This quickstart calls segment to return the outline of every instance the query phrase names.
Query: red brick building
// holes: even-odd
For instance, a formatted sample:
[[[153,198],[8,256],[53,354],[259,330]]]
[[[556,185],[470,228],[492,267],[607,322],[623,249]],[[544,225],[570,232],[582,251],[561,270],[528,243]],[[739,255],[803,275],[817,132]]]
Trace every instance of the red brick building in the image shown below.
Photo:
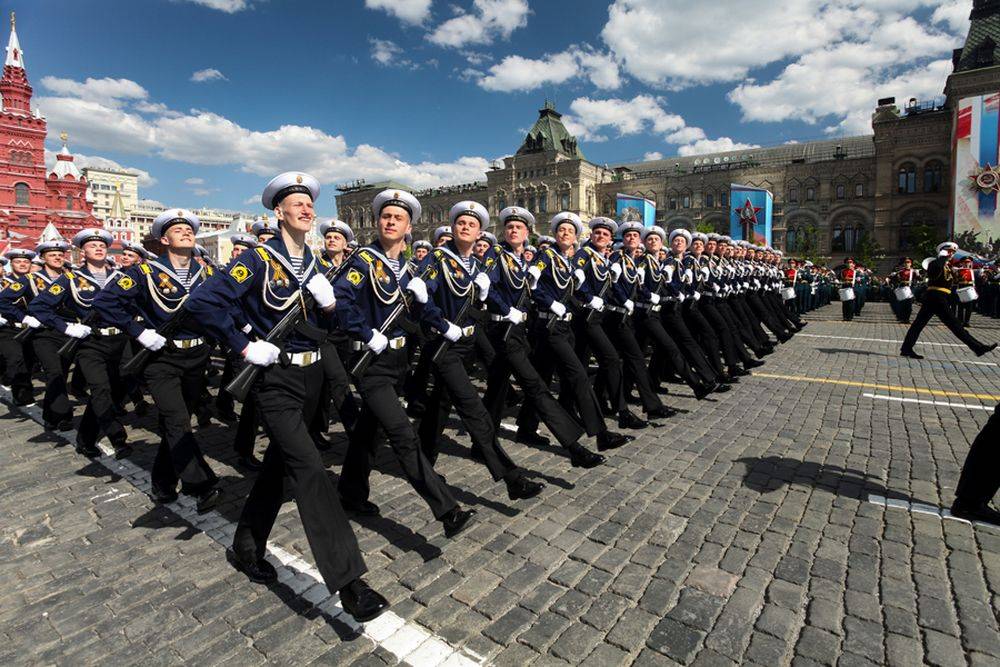
[[[0,214],[0,245],[32,247],[48,223],[52,223],[66,239],[70,239],[80,229],[101,224],[92,214],[92,205],[88,200],[88,184],[75,164],[66,144],[66,135],[62,134],[63,146],[52,169],[46,169],[44,144],[47,132],[46,120],[37,109],[31,109],[32,88],[28,81],[24,65],[24,55],[19,43],[12,12],[10,33],[0,86]]]

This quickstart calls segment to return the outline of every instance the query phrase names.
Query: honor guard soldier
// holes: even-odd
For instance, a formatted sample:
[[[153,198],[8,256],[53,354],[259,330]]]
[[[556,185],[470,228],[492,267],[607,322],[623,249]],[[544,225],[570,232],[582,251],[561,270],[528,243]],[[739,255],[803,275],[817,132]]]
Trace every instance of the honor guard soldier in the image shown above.
[[[973,267],[973,261],[971,256],[967,256],[959,260],[957,267],[954,272],[956,276],[956,295],[959,290],[966,289],[975,295],[975,271]],[[962,301],[956,297],[956,317],[964,327],[968,327],[970,323],[973,311],[978,298],[970,301]]]
[[[273,226],[269,219],[265,216],[251,224],[251,233],[256,237],[258,244],[264,244],[278,233],[277,227]]]
[[[226,341],[231,349],[240,350],[248,363],[261,366],[254,397],[269,440],[262,466],[244,506],[228,557],[231,563],[255,582],[270,582],[278,578],[275,569],[264,558],[267,540],[284,498],[284,480],[287,476],[316,564],[329,590],[338,590],[345,610],[360,621],[370,620],[384,611],[389,604],[360,578],[366,569],[357,541],[308,429],[318,405],[324,379],[319,346],[326,336],[318,325],[328,321],[336,302],[333,289],[325,274],[331,267],[324,259],[314,257],[304,239],[315,221],[314,202],[321,192],[317,179],[301,172],[286,172],[269,181],[262,194],[263,208],[276,212],[279,234],[237,258],[194,294],[185,307],[218,338]],[[303,290],[310,292],[315,304],[303,312],[301,324],[287,336],[282,350],[265,338],[292,306],[303,306]],[[232,318],[230,305],[239,302],[257,340],[251,341]]]
[[[574,316],[568,306],[576,289],[587,280],[583,270],[575,268],[573,260],[577,239],[583,230],[583,223],[574,212],[561,212],[551,218],[550,227],[555,236],[555,245],[545,248],[527,272],[533,285],[532,296],[537,315],[531,329],[531,336],[536,345],[533,363],[546,385],[550,381],[553,371],[559,372],[561,396],[574,405],[588,434],[596,437],[598,451],[606,451],[620,447],[631,441],[632,437],[608,430],[585,365],[575,351],[575,340],[571,322]],[[517,418],[518,433],[522,441],[537,434],[539,414],[531,403],[525,402]],[[582,457],[571,450],[571,460],[574,466],[593,467],[601,462],[590,455]]]
[[[13,249],[6,252],[4,256],[10,263],[11,274],[4,278],[4,286],[0,293],[0,350],[4,363],[3,384],[10,388],[15,405],[20,406],[30,405],[34,402],[30,370],[33,358],[26,343],[16,340],[15,335],[30,325],[24,322],[27,315],[27,307],[39,287],[31,273],[32,260],[37,256],[35,252],[25,249]],[[45,284],[40,280],[42,284],[41,289],[45,289]]]
[[[346,271],[340,274],[335,284],[337,299],[337,319],[341,327],[351,338],[355,354],[348,365],[352,370],[363,404],[358,422],[350,437],[350,443],[341,474],[339,488],[345,506],[363,515],[377,515],[379,507],[369,500],[370,488],[369,479],[376,452],[376,428],[381,425],[406,478],[442,523],[446,537],[452,537],[466,528],[476,511],[461,508],[421,450],[417,435],[399,400],[396,390],[408,366],[406,342],[400,319],[408,308],[403,289],[413,296],[418,314],[422,303],[428,302],[427,285],[418,277],[408,279],[403,268],[402,252],[405,235],[419,218],[421,210],[418,200],[407,191],[385,190],[375,196],[372,206],[378,233],[371,244],[360,248],[349,260]],[[367,368],[357,368],[361,358],[373,359]]]
[[[470,322],[470,311],[477,301],[486,301],[491,285],[489,270],[495,261],[491,258],[484,267],[472,254],[474,245],[479,242],[481,229],[489,224],[489,216],[484,206],[475,201],[463,201],[453,206],[449,213],[453,239],[430,253],[418,267],[419,279],[426,285],[427,299],[420,309],[420,318],[427,340],[422,353],[430,356],[435,380],[418,433],[426,456],[433,465],[437,457],[437,441],[443,431],[446,418],[453,404],[471,438],[473,455],[484,462],[495,482],[504,479],[511,500],[535,497],[545,486],[529,480],[500,446],[492,419],[470,378],[462,360],[473,353],[476,325]]]
[[[911,318],[914,298],[912,290],[915,276],[911,258],[905,257],[902,261],[902,266],[892,275],[892,283],[894,288],[892,297],[897,318],[900,323],[909,324]]]
[[[926,269],[928,281],[928,285],[922,299],[921,308],[909,329],[903,342],[900,354],[905,357],[923,360],[923,356],[915,352],[914,347],[922,330],[930,320],[935,315],[964,343],[979,357],[997,348],[997,343],[987,345],[974,338],[951,313],[948,301],[954,284],[955,278],[949,264],[952,257],[958,249],[958,245],[952,242],[944,242],[937,246],[938,256],[930,262]]]
[[[110,270],[106,260],[108,248],[113,241],[112,234],[98,227],[81,230],[73,239],[73,244],[82,251],[83,260],[81,266],[58,277],[30,303],[29,312],[45,326],[81,341],[76,354],[76,362],[87,383],[89,398],[83,418],[77,429],[77,452],[90,457],[100,455],[96,443],[102,433],[109,438],[118,459],[131,453],[131,448],[126,443],[127,437],[116,410],[115,395],[122,387],[118,370],[126,339],[121,329],[103,323],[93,309],[94,299],[114,272]]]
[[[854,261],[851,257],[846,260],[846,266],[840,271],[839,278],[841,286],[839,294],[841,300],[843,321],[852,321],[855,314],[855,306],[854,302],[856,298],[855,289],[855,285],[857,278],[857,273]]]
[[[653,388],[645,357],[636,335],[633,317],[637,302],[648,302],[650,294],[643,284],[643,276],[635,260],[634,251],[638,248],[642,224],[635,222],[624,222],[617,229],[623,240],[622,246],[610,255],[609,262],[612,268],[620,276],[613,283],[605,298],[605,311],[602,324],[610,340],[615,341],[623,361],[623,394],[628,395],[635,385],[647,419],[667,418],[675,415],[676,411],[664,405]],[[624,242],[628,236],[628,249]]]
[[[499,220],[504,232],[504,242],[494,246],[487,254],[492,263],[487,269],[491,278],[491,286],[487,298],[489,317],[488,336],[497,354],[495,362],[489,368],[484,403],[489,411],[494,429],[498,429],[509,390],[512,373],[527,399],[562,447],[567,450],[574,465],[589,468],[604,462],[604,457],[587,450],[578,441],[585,431],[556,399],[531,362],[531,349],[526,335],[528,314],[531,304],[531,277],[526,272],[528,264],[524,257],[525,243],[536,221],[531,213],[520,207],[512,206],[500,211]],[[525,433],[518,431],[517,439],[528,444],[548,443],[546,439],[535,432]]]
[[[642,429],[649,424],[628,410],[625,400],[621,358],[603,326],[606,297],[612,286],[621,276],[621,265],[607,261],[612,240],[617,230],[617,222],[605,217],[595,217],[590,222],[590,237],[573,256],[573,268],[582,272],[585,277],[575,292],[576,299],[580,306],[574,313],[573,327],[576,340],[576,352],[585,366],[592,350],[598,365],[597,381],[603,386],[612,409],[617,415],[619,428]]]
[[[101,320],[125,332],[153,354],[141,372],[159,412],[160,441],[151,474],[153,498],[159,503],[169,503],[177,500],[177,484],[179,479],[182,492],[197,499],[197,509],[201,514],[213,508],[222,496],[215,474],[205,460],[190,425],[192,412],[202,397],[210,349],[191,318],[169,333],[169,339],[158,331],[172,318],[182,316],[180,311],[190,296],[214,275],[211,267],[201,267],[192,257],[200,221],[194,214],[183,209],[167,209],[154,220],[150,233],[165,249],[157,260],[146,260],[117,273],[95,300],[94,307]]]

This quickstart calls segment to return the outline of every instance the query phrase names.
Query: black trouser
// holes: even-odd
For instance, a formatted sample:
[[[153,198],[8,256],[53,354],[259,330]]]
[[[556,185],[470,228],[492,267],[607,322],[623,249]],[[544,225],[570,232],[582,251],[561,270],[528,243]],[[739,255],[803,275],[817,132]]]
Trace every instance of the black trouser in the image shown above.
[[[721,354],[721,344],[718,336],[709,323],[700,311],[700,301],[690,298],[681,304],[682,317],[689,331],[693,333],[706,358],[717,376],[722,376],[726,372],[723,366]]]
[[[497,354],[493,363],[488,370],[487,386],[483,401],[490,415],[494,429],[498,429],[505,405],[512,374],[523,392],[525,405],[533,405],[542,421],[564,448],[576,443],[585,431],[576,420],[556,399],[530,360],[530,348],[527,342],[525,324],[512,325],[506,322],[490,323],[488,333],[490,341]],[[505,341],[503,335],[512,327]]]
[[[623,362],[623,393],[628,393],[633,385],[637,389],[643,408],[646,412],[663,408],[663,404],[653,388],[645,356],[636,338],[632,316],[622,313],[604,313],[603,326],[608,337],[617,343]]]
[[[903,301],[896,301],[896,314],[900,322],[909,323],[912,315],[913,299],[911,298]]]
[[[679,377],[694,390],[700,389],[703,382],[694,371],[677,344],[664,329],[659,312],[650,312],[639,308],[634,315],[637,326],[636,330],[641,348],[645,346],[646,341],[651,341],[655,347],[650,357],[650,365],[653,366],[655,361],[666,362]],[[653,381],[653,371],[647,371]]]
[[[259,422],[255,397],[256,388],[252,386],[240,411],[236,433],[233,443],[233,448],[238,456],[247,458],[253,454],[258,430]]]
[[[701,298],[698,305],[699,312],[709,323],[718,336],[724,360],[729,369],[735,369],[739,363],[750,360],[750,356],[740,341],[736,332],[732,328],[729,323],[719,311],[718,306],[719,299],[710,296]]]
[[[910,327],[903,342],[901,352],[911,352],[922,330],[934,315],[938,316],[941,320],[952,332],[956,336],[972,350],[977,353],[982,350],[985,346],[971,335],[952,314],[948,301],[948,294],[933,288],[928,288],[924,294],[920,310]]]
[[[477,347],[474,337],[463,338],[449,345],[432,365],[435,378],[434,387],[426,403],[426,411],[421,420],[418,432],[424,454],[433,466],[438,456],[438,439],[443,431],[452,403],[458,413],[475,449],[482,455],[486,466],[494,480],[517,478],[520,473],[516,465],[502,448],[496,437],[496,427],[479,394],[471,382],[463,359],[474,352]],[[426,345],[423,352],[433,357],[443,339],[439,338]]]
[[[784,341],[791,337],[791,333],[771,310],[764,303],[756,292],[751,291],[746,294],[746,302],[762,323],[780,340]]]
[[[754,336],[749,324],[745,323],[732,306],[733,297],[717,299],[714,304],[717,311],[727,323],[731,331],[735,336],[737,344],[741,343],[759,357],[763,356],[764,348],[767,343],[763,344]]]
[[[573,326],[575,338],[575,350],[584,367],[588,366],[589,354],[592,350],[598,365],[597,381],[601,382],[612,409],[618,414],[626,409],[623,389],[622,360],[615,346],[610,340],[602,325],[605,313],[584,308],[574,315]],[[568,387],[561,385],[560,393],[571,391]]]
[[[779,294],[773,291],[765,291],[762,298],[769,304],[772,310],[790,331],[798,328],[801,324],[801,320],[795,311],[786,308]]]
[[[352,432],[339,483],[340,494],[346,499],[355,502],[368,500],[370,493],[369,479],[377,450],[376,429],[381,425],[403,472],[413,488],[427,503],[435,518],[439,519],[458,505],[452,495],[420,449],[417,435],[399,400],[397,387],[408,366],[406,348],[397,350],[387,349],[377,356],[358,381],[357,386],[363,402],[357,424]],[[351,359],[350,366],[354,366],[356,359]]]
[[[72,410],[67,391],[67,376],[70,364],[59,356],[58,350],[68,340],[67,336],[56,331],[47,329],[35,333],[32,340],[34,351],[42,367],[46,387],[43,399],[43,421],[47,424],[55,424],[73,418]]]
[[[159,351],[153,354],[142,373],[158,411],[158,428],[161,438],[152,470],[152,485],[156,491],[167,493],[174,492],[179,478],[183,492],[195,495],[203,493],[216,484],[217,477],[205,460],[190,425],[191,414],[201,400],[205,381],[205,370],[209,361],[210,349],[204,344],[188,349],[179,349],[170,342]]]
[[[121,362],[119,366],[119,375],[122,381],[122,392],[137,406],[144,401],[144,396],[139,376],[137,375],[122,375],[120,370],[142,347],[138,342],[133,339],[129,339],[123,349],[122,353]]]
[[[127,336],[123,334],[104,336],[94,333],[80,342],[76,355],[76,361],[87,382],[89,397],[85,411],[77,430],[77,443],[86,446],[94,446],[103,432],[116,448],[122,446],[126,439],[126,433],[117,415],[114,396],[114,391],[120,391],[122,385],[119,370],[123,350],[127,342]]]
[[[242,357],[239,353],[235,353],[230,350],[225,356],[224,367],[221,375],[219,389],[215,401],[216,410],[220,413],[225,414],[233,413],[235,404],[233,396],[226,390],[226,386],[235,378],[236,370],[240,364]]]
[[[14,336],[21,330],[10,326],[4,326],[0,331],[0,353],[3,357],[4,363],[3,383],[11,388],[13,400],[16,405],[26,405],[33,402],[33,394],[30,367],[33,362],[26,344],[14,340]]]
[[[730,298],[730,304],[735,315],[739,318],[744,330],[748,332],[757,342],[762,347],[766,347],[771,345],[771,340],[767,334],[763,329],[760,321],[748,305],[745,294],[740,294]]]
[[[556,321],[550,329],[547,325],[552,321],[538,318],[532,325],[530,335],[536,345],[532,358],[532,363],[545,385],[549,385],[554,371],[558,373],[561,388],[560,401],[564,408],[571,411],[575,408],[588,435],[596,435],[607,430],[598,401],[586,369],[574,349],[574,333],[568,322]],[[522,406],[517,418],[518,429],[528,433],[536,433],[539,422],[539,415],[534,405],[526,401]]]
[[[856,300],[856,295],[854,299],[847,301],[841,301],[842,309],[842,317],[843,321],[852,321],[855,314],[855,308],[854,303]]]
[[[661,320],[664,328],[680,349],[685,358],[700,378],[702,384],[709,384],[717,381],[717,374],[687,326],[683,318],[681,304],[676,302],[662,303]]]
[[[969,508],[977,508],[989,503],[1000,489],[1000,425],[1000,406],[997,406],[987,422],[973,442],[963,466],[956,490],[956,501]]]
[[[317,567],[328,589],[335,592],[364,574],[367,570],[354,533],[343,510],[335,488],[307,428],[314,416],[324,379],[323,367],[318,362],[306,367],[273,365],[263,369],[255,385],[254,399],[269,440],[262,466],[243,508],[234,538],[233,548],[240,556],[262,558],[265,553],[267,540],[284,499],[284,485],[287,477]]]
[[[976,301],[968,302],[961,302],[960,300],[958,307],[958,318],[964,327],[968,327],[971,321],[972,314],[977,302]]]
[[[334,411],[347,431],[353,429],[360,409],[357,405],[350,390],[348,374],[339,354],[336,339],[328,337],[320,346],[325,381],[323,387],[321,399],[313,421],[310,425],[310,432],[322,435],[326,433],[332,420]]]

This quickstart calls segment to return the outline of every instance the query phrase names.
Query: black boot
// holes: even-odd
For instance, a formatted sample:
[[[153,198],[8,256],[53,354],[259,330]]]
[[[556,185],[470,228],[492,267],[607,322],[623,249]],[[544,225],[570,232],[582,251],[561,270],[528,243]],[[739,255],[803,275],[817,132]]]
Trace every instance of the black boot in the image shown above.
[[[251,471],[259,471],[262,467],[262,462],[253,455],[253,452],[245,456],[239,456],[238,463],[241,467]]]
[[[222,491],[219,487],[214,487],[198,495],[197,499],[196,510],[198,514],[203,514],[208,512],[216,507],[222,496]]]
[[[357,578],[339,591],[341,603],[345,611],[351,615],[357,622],[366,622],[372,620],[383,613],[389,607],[389,603],[382,595],[375,591],[362,579]]]
[[[544,484],[527,479],[523,475],[519,475],[511,479],[506,480],[506,484],[508,496],[511,500],[528,499],[539,495],[544,488]]]
[[[468,526],[476,512],[474,509],[466,509],[456,506],[442,517],[441,521],[444,527],[444,532],[446,537],[451,538],[459,534]]]
[[[976,356],[983,356],[998,347],[997,343],[993,343],[988,345],[987,345],[976,352]]]
[[[901,356],[919,360],[924,359],[924,357],[912,350],[901,350],[900,354]]]
[[[633,440],[632,436],[617,433],[610,431],[603,431],[596,436],[597,444],[597,449],[601,452],[618,448]]]
[[[627,410],[625,410],[619,413],[618,420],[619,428],[640,429],[646,428],[649,423]]]
[[[586,469],[593,468],[605,462],[605,457],[599,454],[590,451],[578,443],[574,443],[568,447],[570,454],[571,463],[573,467],[581,467]]]
[[[650,420],[661,418],[665,419],[673,416],[677,414],[677,410],[668,406],[662,405],[646,411],[646,417]]]

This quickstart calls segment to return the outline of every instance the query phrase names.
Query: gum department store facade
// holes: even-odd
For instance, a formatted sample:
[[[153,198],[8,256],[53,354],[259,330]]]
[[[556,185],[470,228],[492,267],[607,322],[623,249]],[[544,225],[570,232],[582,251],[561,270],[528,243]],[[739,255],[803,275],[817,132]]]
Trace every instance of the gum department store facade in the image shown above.
[[[463,199],[479,200],[494,215],[507,205],[520,205],[534,212],[541,234],[549,216],[561,210],[575,211],[585,220],[598,215],[615,216],[616,194],[638,195],[656,202],[658,224],[669,229],[710,225],[721,233],[729,233],[729,184],[736,183],[766,188],[774,194],[773,245],[794,254],[806,230],[814,227],[819,253],[837,262],[854,252],[862,235],[871,235],[886,252],[884,263],[891,264],[910,247],[909,229],[923,224],[935,227],[943,239],[948,233],[951,181],[952,104],[963,97],[1000,90],[1000,0],[975,0],[967,43],[953,54],[954,71],[946,81],[944,105],[919,105],[913,99],[900,109],[893,98],[882,99],[872,115],[872,135],[609,166],[588,162],[552,104],[546,103],[517,153],[492,167],[483,182],[415,191],[400,182],[356,183],[340,186],[336,199],[340,217],[357,229],[372,228],[371,199],[377,189],[402,188],[415,192],[425,212],[414,234],[424,239],[435,226],[446,223],[449,207]]]

